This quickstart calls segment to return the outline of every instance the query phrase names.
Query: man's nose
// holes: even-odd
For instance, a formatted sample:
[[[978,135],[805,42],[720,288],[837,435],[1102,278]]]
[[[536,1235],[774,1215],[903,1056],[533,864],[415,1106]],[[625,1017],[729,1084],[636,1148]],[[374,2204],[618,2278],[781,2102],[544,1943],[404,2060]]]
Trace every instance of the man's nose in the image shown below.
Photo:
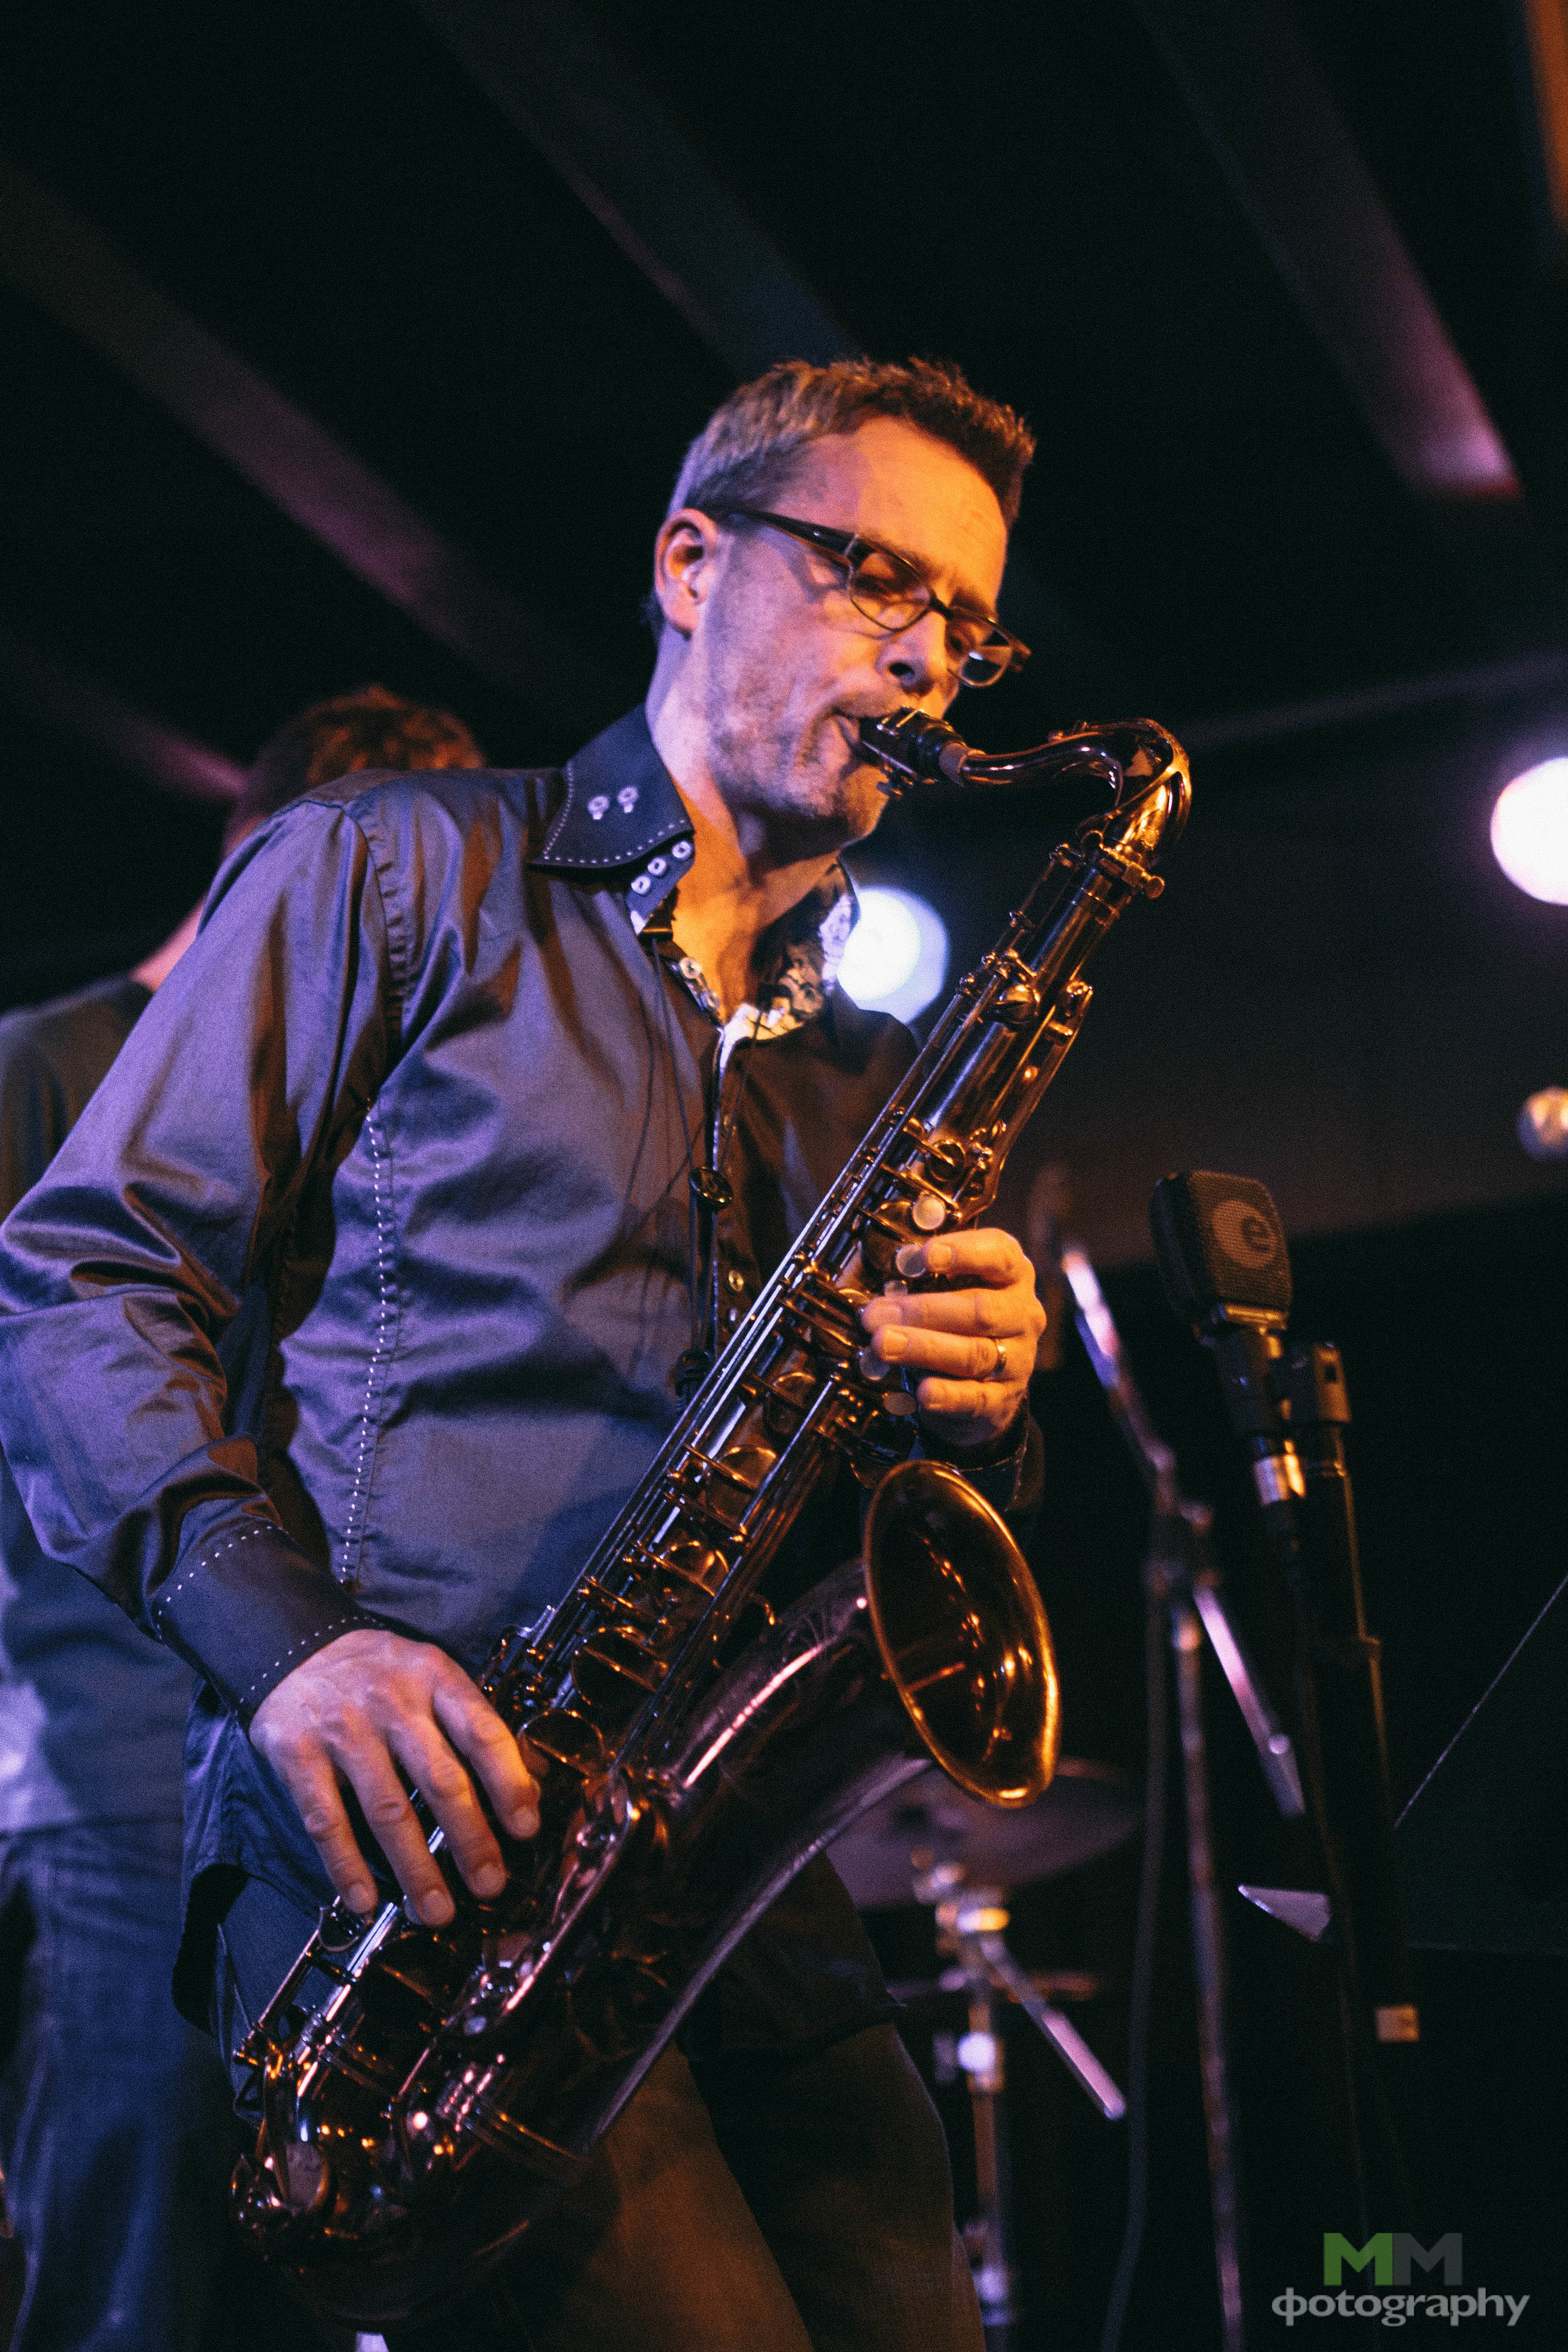
[[[949,658],[945,619],[930,608],[914,622],[889,640],[889,651],[886,667],[912,699],[919,699],[934,689],[952,686],[953,670]]]

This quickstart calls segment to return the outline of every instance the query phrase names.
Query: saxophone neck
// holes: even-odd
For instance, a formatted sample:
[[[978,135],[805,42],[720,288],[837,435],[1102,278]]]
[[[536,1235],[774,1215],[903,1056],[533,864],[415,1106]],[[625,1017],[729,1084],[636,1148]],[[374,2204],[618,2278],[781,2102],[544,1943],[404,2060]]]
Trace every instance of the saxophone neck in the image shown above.
[[[1153,868],[1162,854],[1174,843],[1185,825],[1191,804],[1190,773],[1186,756],[1179,741],[1157,722],[1140,719],[1082,730],[1083,736],[1114,741],[1120,775],[1115,801],[1103,819],[1091,818],[1079,834],[1102,828],[1104,836],[1122,856],[1137,860],[1154,884]],[[1157,884],[1145,894],[1158,895]]]
[[[1188,763],[1181,745],[1167,729],[1150,719],[1133,719],[1065,730],[1032,749],[995,756],[973,751],[946,722],[911,706],[883,718],[863,719],[858,731],[862,749],[882,772],[884,792],[896,798],[918,784],[944,783],[963,789],[1023,784],[1100,782],[1112,793],[1110,810],[1086,821],[1088,826],[1125,845],[1136,837],[1140,852],[1150,856],[1176,837],[1184,824],[1190,799]]]

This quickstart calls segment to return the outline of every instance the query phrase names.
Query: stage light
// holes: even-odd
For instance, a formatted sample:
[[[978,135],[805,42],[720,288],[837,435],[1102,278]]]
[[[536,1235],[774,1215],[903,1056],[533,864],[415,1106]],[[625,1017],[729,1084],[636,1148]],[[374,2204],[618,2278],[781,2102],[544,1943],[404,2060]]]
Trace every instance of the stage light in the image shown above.
[[[1504,788],[1493,807],[1489,835],[1495,857],[1508,877],[1529,896],[1549,903],[1568,904],[1568,758],[1556,757],[1526,770]]]
[[[839,984],[861,1008],[887,1012],[904,1021],[910,1021],[940,994],[946,978],[949,944],[945,927],[932,907],[913,894],[888,887],[868,886],[858,890],[861,916],[849,940],[838,974]]]
[[[1531,1158],[1542,1160],[1568,1159],[1568,1087],[1551,1087],[1531,1094],[1521,1108],[1516,1124],[1520,1142]]]

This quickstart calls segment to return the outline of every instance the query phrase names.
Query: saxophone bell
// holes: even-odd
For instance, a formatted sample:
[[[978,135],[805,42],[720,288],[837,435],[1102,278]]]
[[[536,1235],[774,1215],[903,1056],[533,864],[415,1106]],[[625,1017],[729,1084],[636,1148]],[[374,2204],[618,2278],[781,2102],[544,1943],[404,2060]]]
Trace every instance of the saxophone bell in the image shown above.
[[[1059,1731],[1058,1683],[1048,1623],[1031,1573],[1004,1520],[956,1471],[936,1463],[920,1460],[889,1471],[874,1496],[864,1538],[867,1591],[875,1637],[886,1673],[922,1742],[942,1769],[967,1793],[1002,1808],[1025,1807],[1044,1793],[1055,1773]]]

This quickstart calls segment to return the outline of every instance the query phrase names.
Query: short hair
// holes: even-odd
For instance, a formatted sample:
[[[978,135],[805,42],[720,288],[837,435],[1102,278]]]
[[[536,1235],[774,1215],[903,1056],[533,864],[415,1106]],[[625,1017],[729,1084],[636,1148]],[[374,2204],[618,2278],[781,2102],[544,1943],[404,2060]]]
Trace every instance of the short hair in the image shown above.
[[[975,392],[955,362],[914,357],[904,362],[880,362],[863,357],[815,365],[800,360],[781,362],[731,394],[715,412],[683,459],[668,512],[689,505],[708,513],[767,499],[783,484],[799,454],[817,440],[848,435],[875,417],[900,418],[956,450],[993,488],[1009,529],[1017,517],[1024,473],[1035,454],[1036,438],[1015,409]]]
[[[485,766],[485,754],[468,729],[452,714],[398,695],[374,683],[319,701],[290,719],[263,746],[249,767],[226,827],[227,844],[307,792],[350,773],[378,768],[403,771]]]

